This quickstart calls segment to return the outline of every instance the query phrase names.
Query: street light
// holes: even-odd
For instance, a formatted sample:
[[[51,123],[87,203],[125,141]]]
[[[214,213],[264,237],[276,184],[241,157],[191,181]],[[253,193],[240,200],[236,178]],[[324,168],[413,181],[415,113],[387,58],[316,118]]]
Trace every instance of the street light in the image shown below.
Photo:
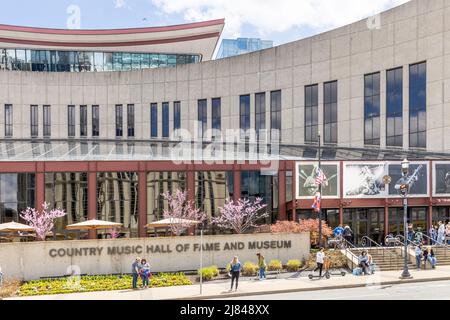
[[[319,205],[319,210],[318,214],[319,222],[319,235],[318,244],[319,248],[321,248],[322,238],[322,207],[320,202]],[[319,130],[318,135],[318,159],[319,171],[321,168],[321,134]],[[319,200],[321,203],[322,199],[322,183],[320,183],[319,186],[319,190],[320,198]]]
[[[404,216],[404,265],[402,274],[401,279],[413,278],[409,272],[408,267],[408,228],[407,217],[408,203],[407,199],[409,192],[410,186],[410,182],[413,180],[408,176],[409,172],[410,162],[406,159],[404,159],[401,164],[402,178],[397,183],[396,188],[400,194],[403,198]]]

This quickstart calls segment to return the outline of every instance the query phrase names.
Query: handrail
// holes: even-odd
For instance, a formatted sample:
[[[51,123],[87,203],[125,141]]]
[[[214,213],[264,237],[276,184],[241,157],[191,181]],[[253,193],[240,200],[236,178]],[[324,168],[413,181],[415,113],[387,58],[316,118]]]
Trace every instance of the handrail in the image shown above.
[[[343,237],[341,236],[340,238],[346,246],[344,248],[346,253],[350,254],[351,258],[352,256],[351,263],[352,261],[352,265],[351,269],[353,270],[354,263],[353,262],[353,258],[357,261],[359,260],[358,256],[353,253],[349,248],[350,247],[356,249],[357,249],[356,246],[349,241]]]
[[[364,245],[367,241],[371,244],[374,243],[377,248],[381,248],[382,249],[383,259],[384,261],[386,252],[389,254],[389,261],[390,267],[392,267],[393,261],[393,260],[396,261],[398,257],[387,249],[387,248],[378,243],[374,240],[367,236],[365,236],[360,240],[364,247]],[[370,244],[370,247],[368,248],[372,248]]]

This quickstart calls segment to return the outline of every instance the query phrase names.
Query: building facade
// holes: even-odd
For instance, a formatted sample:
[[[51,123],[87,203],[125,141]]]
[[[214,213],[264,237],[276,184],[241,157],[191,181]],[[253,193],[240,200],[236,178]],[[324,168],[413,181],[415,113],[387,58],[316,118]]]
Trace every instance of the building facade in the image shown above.
[[[18,212],[27,206],[35,206],[46,200],[71,212],[59,226],[88,218],[102,218],[123,223],[130,236],[146,236],[145,224],[159,218],[167,205],[161,197],[162,192],[179,188],[187,190],[189,197],[210,215],[215,215],[226,198],[263,197],[272,212],[267,222],[312,217],[312,199],[295,189],[310,188],[301,182],[313,168],[298,169],[298,161],[309,165],[317,159],[318,132],[324,146],[321,157],[337,170],[330,175],[340,182],[331,195],[325,197],[323,208],[330,224],[350,223],[360,236],[365,233],[374,236],[400,232],[401,204],[397,196],[384,191],[380,194],[343,193],[351,170],[346,161],[369,162],[371,166],[357,169],[372,177],[377,176],[372,171],[387,173],[405,157],[426,165],[427,189],[411,199],[410,221],[427,228],[435,219],[449,219],[450,197],[435,191],[434,174],[447,176],[436,167],[450,158],[450,115],[448,111],[450,50],[447,45],[450,34],[448,19],[450,4],[442,0],[415,0],[381,14],[374,24],[372,19],[364,20],[315,36],[273,48],[209,62],[223,27],[223,20],[192,25],[140,30],[68,31],[0,26],[0,48],[4,48],[0,78],[0,137],[1,141],[0,216],[1,221],[18,219]],[[227,162],[211,163],[203,158],[188,163],[178,164],[169,154],[186,135],[199,139],[205,148],[218,141],[250,144],[258,141],[279,147],[276,167],[232,156]],[[161,56],[175,56],[176,63],[161,62]],[[78,58],[66,64],[65,55]],[[192,61],[182,60],[179,56],[197,57]],[[134,67],[132,54],[140,54]],[[158,55],[157,63],[151,64],[152,55]],[[220,159],[208,150],[208,157]],[[384,167],[376,171],[377,164]]]

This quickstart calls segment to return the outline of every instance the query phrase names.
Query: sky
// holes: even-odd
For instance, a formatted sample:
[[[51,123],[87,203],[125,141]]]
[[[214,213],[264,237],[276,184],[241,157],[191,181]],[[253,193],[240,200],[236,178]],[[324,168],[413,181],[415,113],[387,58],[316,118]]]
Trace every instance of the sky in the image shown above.
[[[222,38],[251,37],[273,40],[275,45],[281,44],[296,40],[351,23],[370,16],[392,7],[408,2],[408,0],[15,0],[13,1],[2,1],[2,9],[0,13],[0,24],[55,28],[70,28],[93,29],[142,27],[179,24],[221,18],[225,18],[225,27]]]

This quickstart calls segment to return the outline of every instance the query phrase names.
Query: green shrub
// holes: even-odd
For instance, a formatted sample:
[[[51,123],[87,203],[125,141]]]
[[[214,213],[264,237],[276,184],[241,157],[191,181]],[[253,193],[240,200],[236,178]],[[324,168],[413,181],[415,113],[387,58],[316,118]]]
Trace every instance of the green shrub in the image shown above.
[[[271,260],[267,267],[268,271],[281,271],[283,269],[282,264],[283,263],[279,260]]]
[[[69,293],[86,292],[102,291],[123,290],[130,289],[132,283],[132,279],[131,275],[115,276],[84,276],[71,278],[51,279],[38,280],[26,282],[19,288],[19,296],[33,296],[40,295],[63,294]],[[175,286],[192,285],[192,282],[182,273],[175,274],[159,274],[151,278],[149,282],[149,287],[164,287]]]
[[[293,272],[297,272],[299,269],[301,265],[301,261],[299,260],[289,260],[286,266],[288,271]]]
[[[258,270],[258,266],[255,264],[251,262],[245,262],[243,266],[242,273],[242,275],[247,276],[254,276],[256,275]]]
[[[198,275],[202,275],[203,280],[209,281],[218,276],[219,274],[219,270],[217,266],[211,266],[202,269],[198,271]]]

